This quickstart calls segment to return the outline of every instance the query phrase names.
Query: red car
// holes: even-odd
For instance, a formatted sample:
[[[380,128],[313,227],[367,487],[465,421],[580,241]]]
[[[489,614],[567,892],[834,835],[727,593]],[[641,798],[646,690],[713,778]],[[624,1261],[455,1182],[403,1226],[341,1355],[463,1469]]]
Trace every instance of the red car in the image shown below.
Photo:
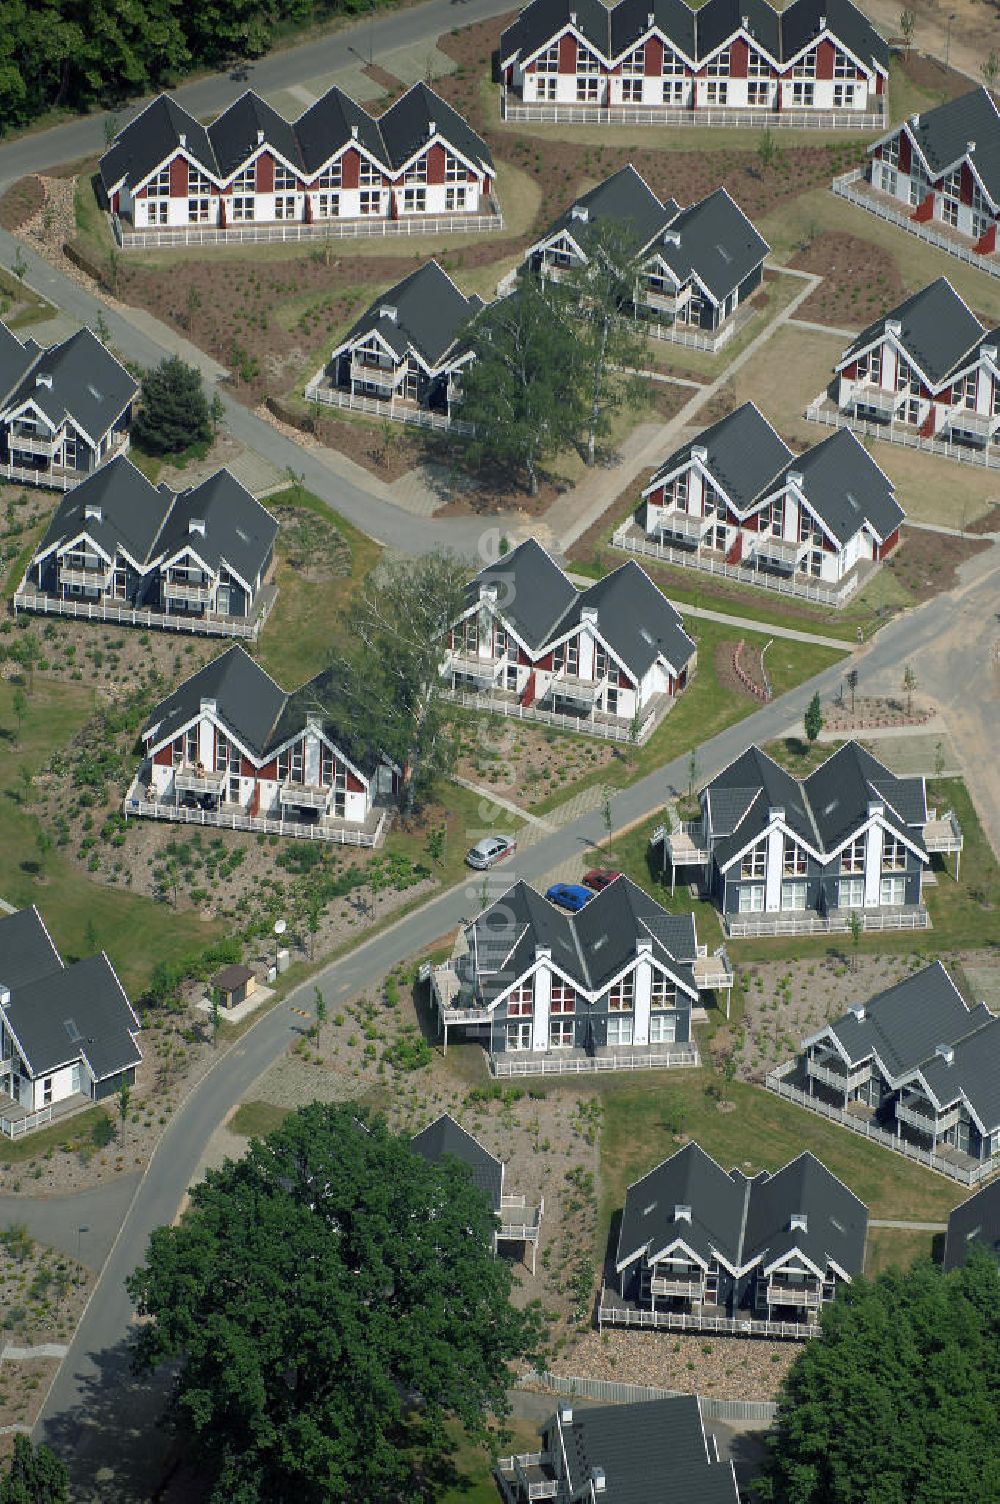
[[[582,883],[595,892],[600,892],[622,875],[620,872],[607,869],[594,869],[584,874]]]

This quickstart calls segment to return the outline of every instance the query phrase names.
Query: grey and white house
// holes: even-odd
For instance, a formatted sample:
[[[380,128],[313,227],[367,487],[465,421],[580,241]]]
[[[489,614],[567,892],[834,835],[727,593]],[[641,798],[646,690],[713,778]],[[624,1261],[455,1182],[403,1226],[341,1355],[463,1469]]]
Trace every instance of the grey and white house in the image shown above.
[[[928,447],[951,458],[1000,464],[1000,327],[986,328],[946,278],[938,278],[865,328],[842,354],[827,392],[807,409],[807,417],[839,426],[846,423],[872,437],[912,444],[915,435]]]
[[[670,915],[625,876],[619,876],[576,913],[567,913],[520,880],[465,928],[459,955],[430,972],[431,995],[447,1045],[449,1030],[483,1045],[495,1075],[523,1075],[638,1065],[661,1066],[698,1064],[698,1054],[691,1028],[691,1012],[702,994],[731,987],[732,969],[723,950],[712,957],[698,944],[693,914]]]
[[[925,928],[929,920],[922,902],[922,877],[929,865],[928,838],[934,851],[956,850],[962,839],[956,823],[928,811],[924,778],[896,776],[858,743],[850,740],[803,780],[794,777],[757,746],[750,747],[700,791],[700,819],[663,831],[664,861],[675,873],[696,868],[702,885],[719,906],[728,932],[735,937],[850,927],[850,916],[856,913],[866,928]]]
[[[903,226],[936,234],[935,243],[947,251],[950,245],[983,258],[984,265],[998,266],[997,234],[1000,221],[1000,109],[988,90],[981,87],[923,113],[913,114],[868,148],[867,181],[884,203],[886,197],[897,204]],[[878,200],[871,195],[861,206],[878,211]]]
[[[485,304],[476,294],[467,298],[436,261],[431,260],[399,282],[371,305],[332,352],[328,363],[306,387],[306,400],[360,410],[391,419],[447,428],[451,422],[453,406],[460,401],[461,371],[474,357],[466,336],[468,325]]]
[[[467,586],[465,610],[452,627],[441,671],[452,693],[465,703],[522,715],[566,718],[564,724],[579,731],[645,740],[688,683],[698,662],[696,645],[685,631],[680,614],[633,560],[580,592],[538,541],[529,538],[478,573]]]
[[[778,1071],[768,1085],[818,1112],[832,1107],[883,1130],[887,1144],[905,1151],[909,1145],[935,1155],[937,1166],[975,1172],[972,1179],[995,1168],[1000,1150],[1000,1020],[981,1003],[970,1009],[942,963],[935,962],[867,1001],[853,1004],[841,1017],[804,1039],[798,1058]]]
[[[644,489],[634,523],[615,533],[616,544],[632,551],[661,553],[673,563],[699,568],[726,566],[742,571],[739,577],[765,586],[776,581],[829,591],[832,605],[843,603],[865,573],[895,549],[904,513],[895,496],[893,484],[854,435],[844,428],[798,455],[786,444],[756,406],[749,401],[671,453]]]
[[[60,1113],[114,1096],[123,1082],[132,1085],[142,1056],[137,1041],[141,1026],[111,962],[104,953],[65,965],[36,907],[0,916],[0,1129],[9,1136],[21,1136]]]
[[[715,348],[735,332],[735,314],[761,285],[769,247],[724,187],[683,209],[672,198],[663,204],[630,163],[573,203],[524,254],[531,270],[557,280],[573,267],[585,264],[596,227],[613,224],[641,263],[634,298],[634,311],[658,337],[679,337]]]
[[[206,127],[168,95],[159,95],[121,130],[100,163],[100,175],[107,203],[124,244],[224,243],[228,233],[240,240],[384,232],[394,224],[417,217],[432,220],[435,232],[469,224],[469,216],[491,215],[498,229],[502,223],[494,207],[495,170],[488,145],[450,105],[423,82],[416,83],[377,118],[335,86],[290,122],[249,89]]]
[[[500,37],[499,57],[508,119],[627,120],[646,124],[669,123],[682,111],[692,124],[741,125],[761,124],[830,125],[832,113],[846,124],[882,116],[888,79],[889,45],[851,0],[794,0],[782,10],[760,0],[734,6],[727,0],[711,0],[697,9],[680,0],[619,0],[611,6],[596,0],[532,0]]]
[[[64,497],[35,550],[15,599],[15,607],[49,613],[86,614],[127,622],[133,612],[135,625],[166,625],[210,633],[255,635],[265,597],[270,604],[277,520],[224,468],[179,494],[152,485],[126,456],[117,456]]]
[[[741,1504],[732,1460],[721,1460],[718,1443],[706,1427],[699,1396],[683,1395],[630,1404],[575,1407],[570,1400],[563,1401],[541,1430],[539,1451],[500,1459],[495,1473],[505,1504],[529,1504],[538,1499],[551,1499],[556,1504]]]
[[[140,388],[132,376],[87,327],[45,349],[29,338],[23,342],[0,322],[0,474],[20,482],[66,490],[128,448],[133,407]]]
[[[1000,1262],[1000,1179],[994,1179],[955,1208],[949,1216],[942,1267],[948,1272],[965,1264],[972,1249],[977,1248]]]
[[[522,1244],[531,1251],[531,1272],[535,1270],[535,1258],[545,1200],[540,1197],[537,1205],[528,1205],[524,1195],[511,1192],[506,1188],[506,1165],[448,1113],[444,1113],[411,1139],[411,1148],[423,1158],[435,1164],[453,1158],[465,1167],[473,1183],[486,1197],[496,1220],[492,1251],[497,1252],[499,1244]]]
[[[385,806],[399,789],[400,769],[332,719],[329,707],[337,691],[328,669],[291,693],[285,691],[237,644],[193,674],[152,710],[140,735],[145,755],[124,803],[125,814],[363,846],[378,845],[385,821]]]
[[[779,1170],[749,1175],[738,1167],[727,1172],[696,1143],[691,1141],[631,1186],[626,1193],[614,1263],[617,1291],[604,1290],[599,1316],[600,1325],[648,1325],[746,1335],[779,1335],[806,1336],[815,1331],[822,1307],[863,1271],[868,1215],[865,1205],[811,1153],[805,1152]]]

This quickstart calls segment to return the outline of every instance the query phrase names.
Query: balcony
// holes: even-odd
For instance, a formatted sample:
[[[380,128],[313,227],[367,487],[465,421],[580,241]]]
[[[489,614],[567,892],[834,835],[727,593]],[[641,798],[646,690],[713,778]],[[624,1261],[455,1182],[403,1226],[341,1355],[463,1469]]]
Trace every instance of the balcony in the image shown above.
[[[185,765],[175,770],[174,779],[174,788],[177,793],[212,794],[221,798],[228,774],[225,770],[211,771],[200,764],[192,766]]]
[[[63,586],[75,586],[98,591],[103,591],[108,587],[114,566],[101,561],[94,566],[79,568],[60,564],[58,570],[59,584]]]
[[[328,805],[332,791],[332,787],[295,783],[287,780],[279,790],[279,800],[282,806],[288,806],[325,811]]]
[[[787,540],[770,535],[759,535],[752,543],[751,555],[754,560],[763,562],[770,566],[790,573],[794,572],[800,556],[808,544],[797,540]]]
[[[898,1121],[934,1139],[958,1123],[962,1110],[958,1104],[939,1114],[935,1114],[929,1103],[924,1111],[901,1101],[897,1101],[895,1108],[895,1115]]]
[[[650,1293],[654,1296],[689,1299],[702,1302],[704,1295],[704,1281],[700,1279],[678,1278],[659,1276],[653,1276],[650,1281]]]
[[[963,433],[975,436],[985,444],[990,441],[994,431],[1000,424],[1000,415],[981,414],[963,405],[958,405],[949,409],[944,423],[948,428],[959,430]]]
[[[779,1279],[772,1278],[767,1284],[767,1301],[769,1305],[791,1305],[817,1309],[822,1305],[822,1293],[821,1289],[798,1283],[792,1283]]]
[[[555,672],[543,694],[539,696],[539,701],[549,697],[556,697],[589,707],[595,705],[600,698],[607,683],[606,675],[599,679],[586,679],[560,668]]]
[[[848,1093],[871,1080],[871,1069],[870,1064],[849,1074],[831,1068],[807,1056],[805,1064],[807,1075],[838,1091]]]
[[[11,451],[32,454],[46,457],[51,460],[64,441],[64,435],[60,434],[47,437],[19,432],[14,430],[10,433],[8,441]]]
[[[852,391],[849,405],[862,406],[869,411],[877,414],[885,421],[892,421],[899,395],[893,391],[888,391],[876,384],[867,382],[857,383]]]
[[[501,659],[480,658],[476,655],[450,651],[445,661],[444,672],[457,674],[488,687],[496,683],[498,677],[509,661],[506,653]]]
[[[961,827],[953,811],[949,810],[939,817],[936,811],[931,812],[930,817],[924,827],[923,834],[925,847],[929,853],[958,853],[962,851],[964,843]]]
[[[552,1459],[548,1453],[538,1452],[518,1455],[498,1460],[497,1467],[505,1496],[508,1500],[527,1501],[555,1498],[558,1492],[559,1486]]]
[[[405,365],[394,367],[385,362],[372,361],[371,363],[353,354],[350,364],[350,374],[352,382],[375,384],[380,390],[392,395],[397,391],[406,374]]]
[[[191,605],[210,606],[214,600],[215,586],[210,581],[196,584],[167,577],[162,581],[162,592],[165,601],[176,601]]]
[[[676,867],[691,866],[706,866],[710,858],[710,854],[704,842],[704,834],[701,820],[689,822],[679,822],[676,828],[665,835],[666,848],[672,864]]]
[[[503,1195],[501,1199],[498,1235],[501,1240],[532,1242],[537,1242],[539,1236],[541,1219],[544,1207],[543,1201],[538,1205],[527,1205],[524,1195]]]
[[[679,307],[683,306],[687,301],[687,297],[679,297],[676,292],[657,289],[647,287],[640,289],[639,298],[640,304],[655,312],[675,315]]]
[[[681,538],[698,543],[708,529],[714,522],[714,517],[694,516],[677,508],[672,508],[668,511],[661,513],[656,530],[661,536]]]
[[[714,991],[731,988],[733,984],[733,968],[724,947],[720,947],[712,956],[698,955],[693,964],[693,977],[699,991]]]
[[[433,969],[431,976],[433,994],[438,1006],[442,1022],[449,1025],[490,1023],[492,1016],[491,1010],[477,1003],[474,994],[468,986],[464,986],[453,963],[447,963]]]

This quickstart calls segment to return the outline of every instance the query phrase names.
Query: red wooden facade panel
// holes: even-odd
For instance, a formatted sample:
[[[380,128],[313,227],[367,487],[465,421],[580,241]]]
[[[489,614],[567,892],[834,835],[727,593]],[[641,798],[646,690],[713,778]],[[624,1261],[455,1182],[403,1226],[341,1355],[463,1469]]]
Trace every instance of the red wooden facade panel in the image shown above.
[[[256,189],[258,193],[271,193],[274,189],[274,158],[268,153],[264,152],[258,157],[256,165]]]
[[[185,158],[179,154],[171,160],[169,169],[170,181],[170,197],[186,197],[188,190],[188,164]]]
[[[427,163],[427,184],[442,184],[445,180],[445,165],[446,153],[444,147],[439,143],[432,144],[426,153]]]
[[[559,73],[564,74],[574,74],[576,70],[577,54],[577,40],[572,34],[566,33],[559,39]]]
[[[747,41],[741,37],[737,37],[730,46],[730,64],[729,77],[736,79],[747,78],[749,49]]]
[[[834,65],[836,49],[831,41],[824,39],[816,46],[816,80],[831,80],[834,75]]]
[[[342,169],[342,184],[344,188],[355,188],[359,187],[360,161],[360,155],[357,149],[353,147],[345,151],[341,159]]]
[[[664,49],[663,42],[658,38],[652,37],[647,40],[645,47],[644,70],[647,77],[659,77],[662,72],[662,64]]]

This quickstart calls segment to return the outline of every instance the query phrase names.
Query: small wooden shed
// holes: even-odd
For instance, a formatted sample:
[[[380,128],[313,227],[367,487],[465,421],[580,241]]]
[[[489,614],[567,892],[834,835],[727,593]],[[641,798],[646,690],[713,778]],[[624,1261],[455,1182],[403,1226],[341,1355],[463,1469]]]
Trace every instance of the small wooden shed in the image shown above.
[[[254,971],[246,965],[233,964],[220,971],[212,980],[212,987],[218,990],[220,997],[220,1004],[223,1008],[232,1009],[245,1001],[255,992],[256,978]]]

